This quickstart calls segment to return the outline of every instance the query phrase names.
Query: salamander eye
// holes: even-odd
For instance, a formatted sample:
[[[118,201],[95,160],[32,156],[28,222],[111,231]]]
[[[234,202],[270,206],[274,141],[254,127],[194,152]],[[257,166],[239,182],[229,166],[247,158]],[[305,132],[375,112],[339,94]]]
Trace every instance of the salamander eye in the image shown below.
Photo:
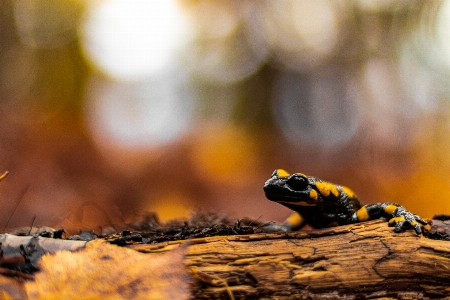
[[[307,180],[304,176],[297,174],[293,174],[286,182],[286,184],[294,190],[299,191],[305,190],[307,188],[308,184]]]

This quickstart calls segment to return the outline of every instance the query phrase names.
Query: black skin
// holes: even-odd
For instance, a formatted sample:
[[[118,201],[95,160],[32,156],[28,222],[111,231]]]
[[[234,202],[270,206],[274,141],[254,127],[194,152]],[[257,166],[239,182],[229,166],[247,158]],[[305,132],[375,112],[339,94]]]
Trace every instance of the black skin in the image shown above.
[[[283,170],[275,170],[270,178],[264,183],[264,190],[267,198],[272,201],[279,203],[295,211],[303,217],[304,222],[296,224],[292,224],[289,220],[282,224],[269,223],[264,226],[264,231],[286,231],[297,230],[307,223],[316,228],[321,228],[333,226],[350,224],[385,217],[390,220],[389,224],[394,225],[397,232],[401,231],[405,223],[411,224],[418,235],[422,232],[419,224],[428,224],[424,220],[408,211],[398,204],[390,202],[372,204],[363,206],[354,193],[349,188],[323,181],[315,177],[306,175],[299,173],[289,174]]]

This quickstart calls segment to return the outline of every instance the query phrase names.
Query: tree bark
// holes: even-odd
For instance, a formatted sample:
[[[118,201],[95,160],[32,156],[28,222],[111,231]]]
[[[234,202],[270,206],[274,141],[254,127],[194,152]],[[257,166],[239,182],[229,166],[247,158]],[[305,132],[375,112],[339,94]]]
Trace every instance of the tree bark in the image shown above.
[[[388,227],[386,221],[377,220],[368,222],[324,229],[286,233],[259,234],[205,238],[188,241],[189,245],[185,261],[194,276],[193,299],[363,299],[376,299],[383,298],[412,299],[443,298],[450,295],[450,242],[446,241],[429,239],[421,235],[416,235],[412,229],[397,234],[392,227]],[[150,245],[133,245],[129,247],[142,252],[153,253],[165,252],[185,242],[180,241]]]

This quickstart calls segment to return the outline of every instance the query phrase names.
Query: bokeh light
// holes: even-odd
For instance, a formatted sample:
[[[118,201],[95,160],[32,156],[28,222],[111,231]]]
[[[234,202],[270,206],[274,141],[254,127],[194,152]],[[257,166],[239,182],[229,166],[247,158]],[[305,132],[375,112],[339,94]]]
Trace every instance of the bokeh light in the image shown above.
[[[312,76],[307,76],[298,74],[284,73],[277,78],[273,91],[274,104],[273,108],[277,124],[288,140],[294,144],[307,148],[320,146],[324,150],[331,149],[348,144],[360,126],[361,117],[359,113],[357,99],[352,98],[351,90],[344,71],[337,68],[331,68]]]
[[[450,21],[450,1],[446,0],[447,1],[443,1],[438,13],[436,21],[436,45],[440,53],[442,53],[442,58],[445,63],[447,68],[450,69],[450,39],[449,35]]]
[[[89,11],[81,31],[83,45],[89,59],[103,71],[113,77],[127,80],[145,77],[159,72],[174,62],[174,58],[189,40],[189,24],[178,8],[176,1],[172,0],[151,1],[139,0],[111,0],[109,1],[95,1],[90,4]]]
[[[341,27],[343,24],[340,2],[334,1],[323,0],[317,1],[306,1],[284,0],[274,2],[268,1],[262,4],[261,16],[259,20],[265,39],[272,49],[275,59],[282,64],[284,68],[300,71],[316,67],[321,64],[329,58],[338,45],[339,41]]]
[[[109,82],[98,78],[91,81],[89,98],[86,102],[86,111],[87,121],[96,141],[100,144],[105,144],[109,147],[117,147],[130,150],[145,149],[169,142],[178,137],[189,129],[193,110],[192,93],[187,85],[185,76],[177,70],[168,70],[163,74],[138,82]]]
[[[244,80],[259,70],[267,60],[270,53],[270,49],[263,39],[254,22],[255,16],[258,12],[258,6],[251,2],[225,1],[196,1],[186,5],[188,13],[197,21],[194,25],[197,34],[195,39],[184,54],[186,65],[191,71],[192,75],[202,81],[206,81],[215,84],[231,84]]]

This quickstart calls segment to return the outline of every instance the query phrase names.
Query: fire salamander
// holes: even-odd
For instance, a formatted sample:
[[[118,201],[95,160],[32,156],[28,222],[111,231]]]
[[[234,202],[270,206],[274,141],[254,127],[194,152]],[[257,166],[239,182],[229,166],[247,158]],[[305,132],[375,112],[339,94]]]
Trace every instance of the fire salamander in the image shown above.
[[[316,228],[328,227],[348,224],[376,219],[382,217],[389,218],[389,225],[395,225],[395,231],[400,232],[405,223],[409,223],[415,230],[417,234],[421,234],[421,228],[419,224],[428,224],[422,218],[406,210],[405,208],[398,204],[390,202],[371,204],[362,206],[360,202],[353,191],[347,187],[327,182],[312,176],[308,176],[301,173],[290,174],[283,169],[279,169],[274,171],[270,179],[265,182],[264,189],[267,198],[272,201],[279,203],[295,211],[283,224],[269,223],[264,226],[264,231],[285,231],[298,230],[306,223]]]

